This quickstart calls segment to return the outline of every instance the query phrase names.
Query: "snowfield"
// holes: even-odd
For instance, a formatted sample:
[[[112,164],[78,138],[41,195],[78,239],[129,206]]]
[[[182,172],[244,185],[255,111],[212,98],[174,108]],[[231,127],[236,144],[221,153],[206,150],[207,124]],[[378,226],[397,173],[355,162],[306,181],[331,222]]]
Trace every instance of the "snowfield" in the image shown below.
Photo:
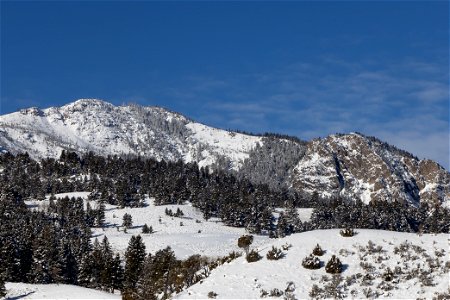
[[[71,285],[57,284],[36,284],[14,283],[7,282],[6,285],[7,294],[6,299],[121,299],[120,294],[113,294],[96,290]]]

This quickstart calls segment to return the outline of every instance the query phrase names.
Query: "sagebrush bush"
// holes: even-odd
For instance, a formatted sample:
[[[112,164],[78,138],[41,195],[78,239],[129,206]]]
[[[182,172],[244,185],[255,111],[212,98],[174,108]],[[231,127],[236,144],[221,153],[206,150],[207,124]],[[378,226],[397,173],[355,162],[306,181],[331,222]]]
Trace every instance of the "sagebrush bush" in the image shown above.
[[[312,253],[317,256],[322,256],[325,252],[318,243],[313,250],[313,252]]]
[[[355,235],[356,234],[354,230],[351,228],[346,228],[342,230],[340,230],[340,235],[344,237],[351,237]]]
[[[268,251],[266,257],[270,260],[278,260],[284,257],[285,255],[282,251],[282,250],[274,246],[272,246],[272,249]]]
[[[217,297],[218,294],[213,291],[210,291],[208,294],[208,298],[209,298],[213,299]]]
[[[256,250],[252,250],[246,255],[246,259],[249,263],[258,261],[262,258]]]
[[[327,263],[325,267],[326,272],[329,273],[334,274],[338,274],[342,272],[343,270],[343,266],[340,260],[334,254],[332,257]]]
[[[312,255],[309,255],[309,256],[303,259],[302,264],[303,267],[309,269],[319,269],[320,267],[320,260],[316,257]]]

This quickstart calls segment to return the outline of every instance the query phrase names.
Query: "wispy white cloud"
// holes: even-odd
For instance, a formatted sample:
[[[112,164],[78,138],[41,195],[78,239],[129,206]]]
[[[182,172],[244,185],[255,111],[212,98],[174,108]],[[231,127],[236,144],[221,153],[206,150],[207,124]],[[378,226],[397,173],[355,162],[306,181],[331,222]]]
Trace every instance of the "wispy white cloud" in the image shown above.
[[[173,97],[193,100],[199,109],[194,117],[204,122],[215,126],[259,132],[272,131],[296,135],[304,139],[308,139],[333,133],[358,131],[379,137],[420,157],[434,159],[449,169],[449,149],[448,71],[443,65],[413,60],[409,58],[404,61],[388,64],[377,64],[373,62],[351,62],[331,57],[326,57],[320,62],[316,64],[301,62],[281,67],[274,71],[245,74],[224,78],[217,78],[193,76],[186,79],[187,86],[169,91]]]

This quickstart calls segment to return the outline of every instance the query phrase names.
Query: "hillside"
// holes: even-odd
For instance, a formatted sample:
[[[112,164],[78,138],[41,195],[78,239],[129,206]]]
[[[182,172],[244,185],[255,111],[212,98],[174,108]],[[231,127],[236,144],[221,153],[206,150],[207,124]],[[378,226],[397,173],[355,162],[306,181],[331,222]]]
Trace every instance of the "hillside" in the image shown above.
[[[270,241],[266,245],[256,247],[263,259],[252,263],[247,262],[243,256],[213,271],[209,277],[184,291],[175,298],[182,299],[206,299],[211,291],[219,299],[242,299],[271,298],[306,299],[311,298],[311,291],[316,284],[318,288],[313,298],[374,298],[397,299],[425,298],[430,299],[440,293],[448,292],[448,274],[450,266],[448,260],[448,235],[421,235],[385,231],[361,230],[354,237],[341,237],[338,230],[318,230],[291,235],[286,238]],[[320,244],[325,254],[319,257],[322,266],[317,270],[310,270],[302,267],[302,260],[311,253],[316,244]],[[324,266],[330,259],[334,254],[341,260],[344,267],[340,278],[327,273]],[[273,245],[280,249],[286,245],[292,245],[288,250],[284,250],[285,257],[278,260],[267,260],[266,255]],[[392,278],[387,278],[388,268],[392,271]]]

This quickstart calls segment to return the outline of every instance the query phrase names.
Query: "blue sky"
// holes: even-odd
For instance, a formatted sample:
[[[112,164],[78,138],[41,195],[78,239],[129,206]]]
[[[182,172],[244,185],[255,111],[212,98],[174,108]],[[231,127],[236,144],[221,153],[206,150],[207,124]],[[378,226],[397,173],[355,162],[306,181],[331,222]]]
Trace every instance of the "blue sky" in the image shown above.
[[[1,1],[1,100],[0,113],[5,114],[29,106],[45,107],[62,105],[79,98],[98,98],[117,104],[132,102],[166,107],[212,126],[256,132],[278,132],[309,139],[334,133],[357,131],[380,138],[424,158],[435,159],[449,170],[449,5],[448,1],[306,2],[121,2],[116,1],[24,2]]]

